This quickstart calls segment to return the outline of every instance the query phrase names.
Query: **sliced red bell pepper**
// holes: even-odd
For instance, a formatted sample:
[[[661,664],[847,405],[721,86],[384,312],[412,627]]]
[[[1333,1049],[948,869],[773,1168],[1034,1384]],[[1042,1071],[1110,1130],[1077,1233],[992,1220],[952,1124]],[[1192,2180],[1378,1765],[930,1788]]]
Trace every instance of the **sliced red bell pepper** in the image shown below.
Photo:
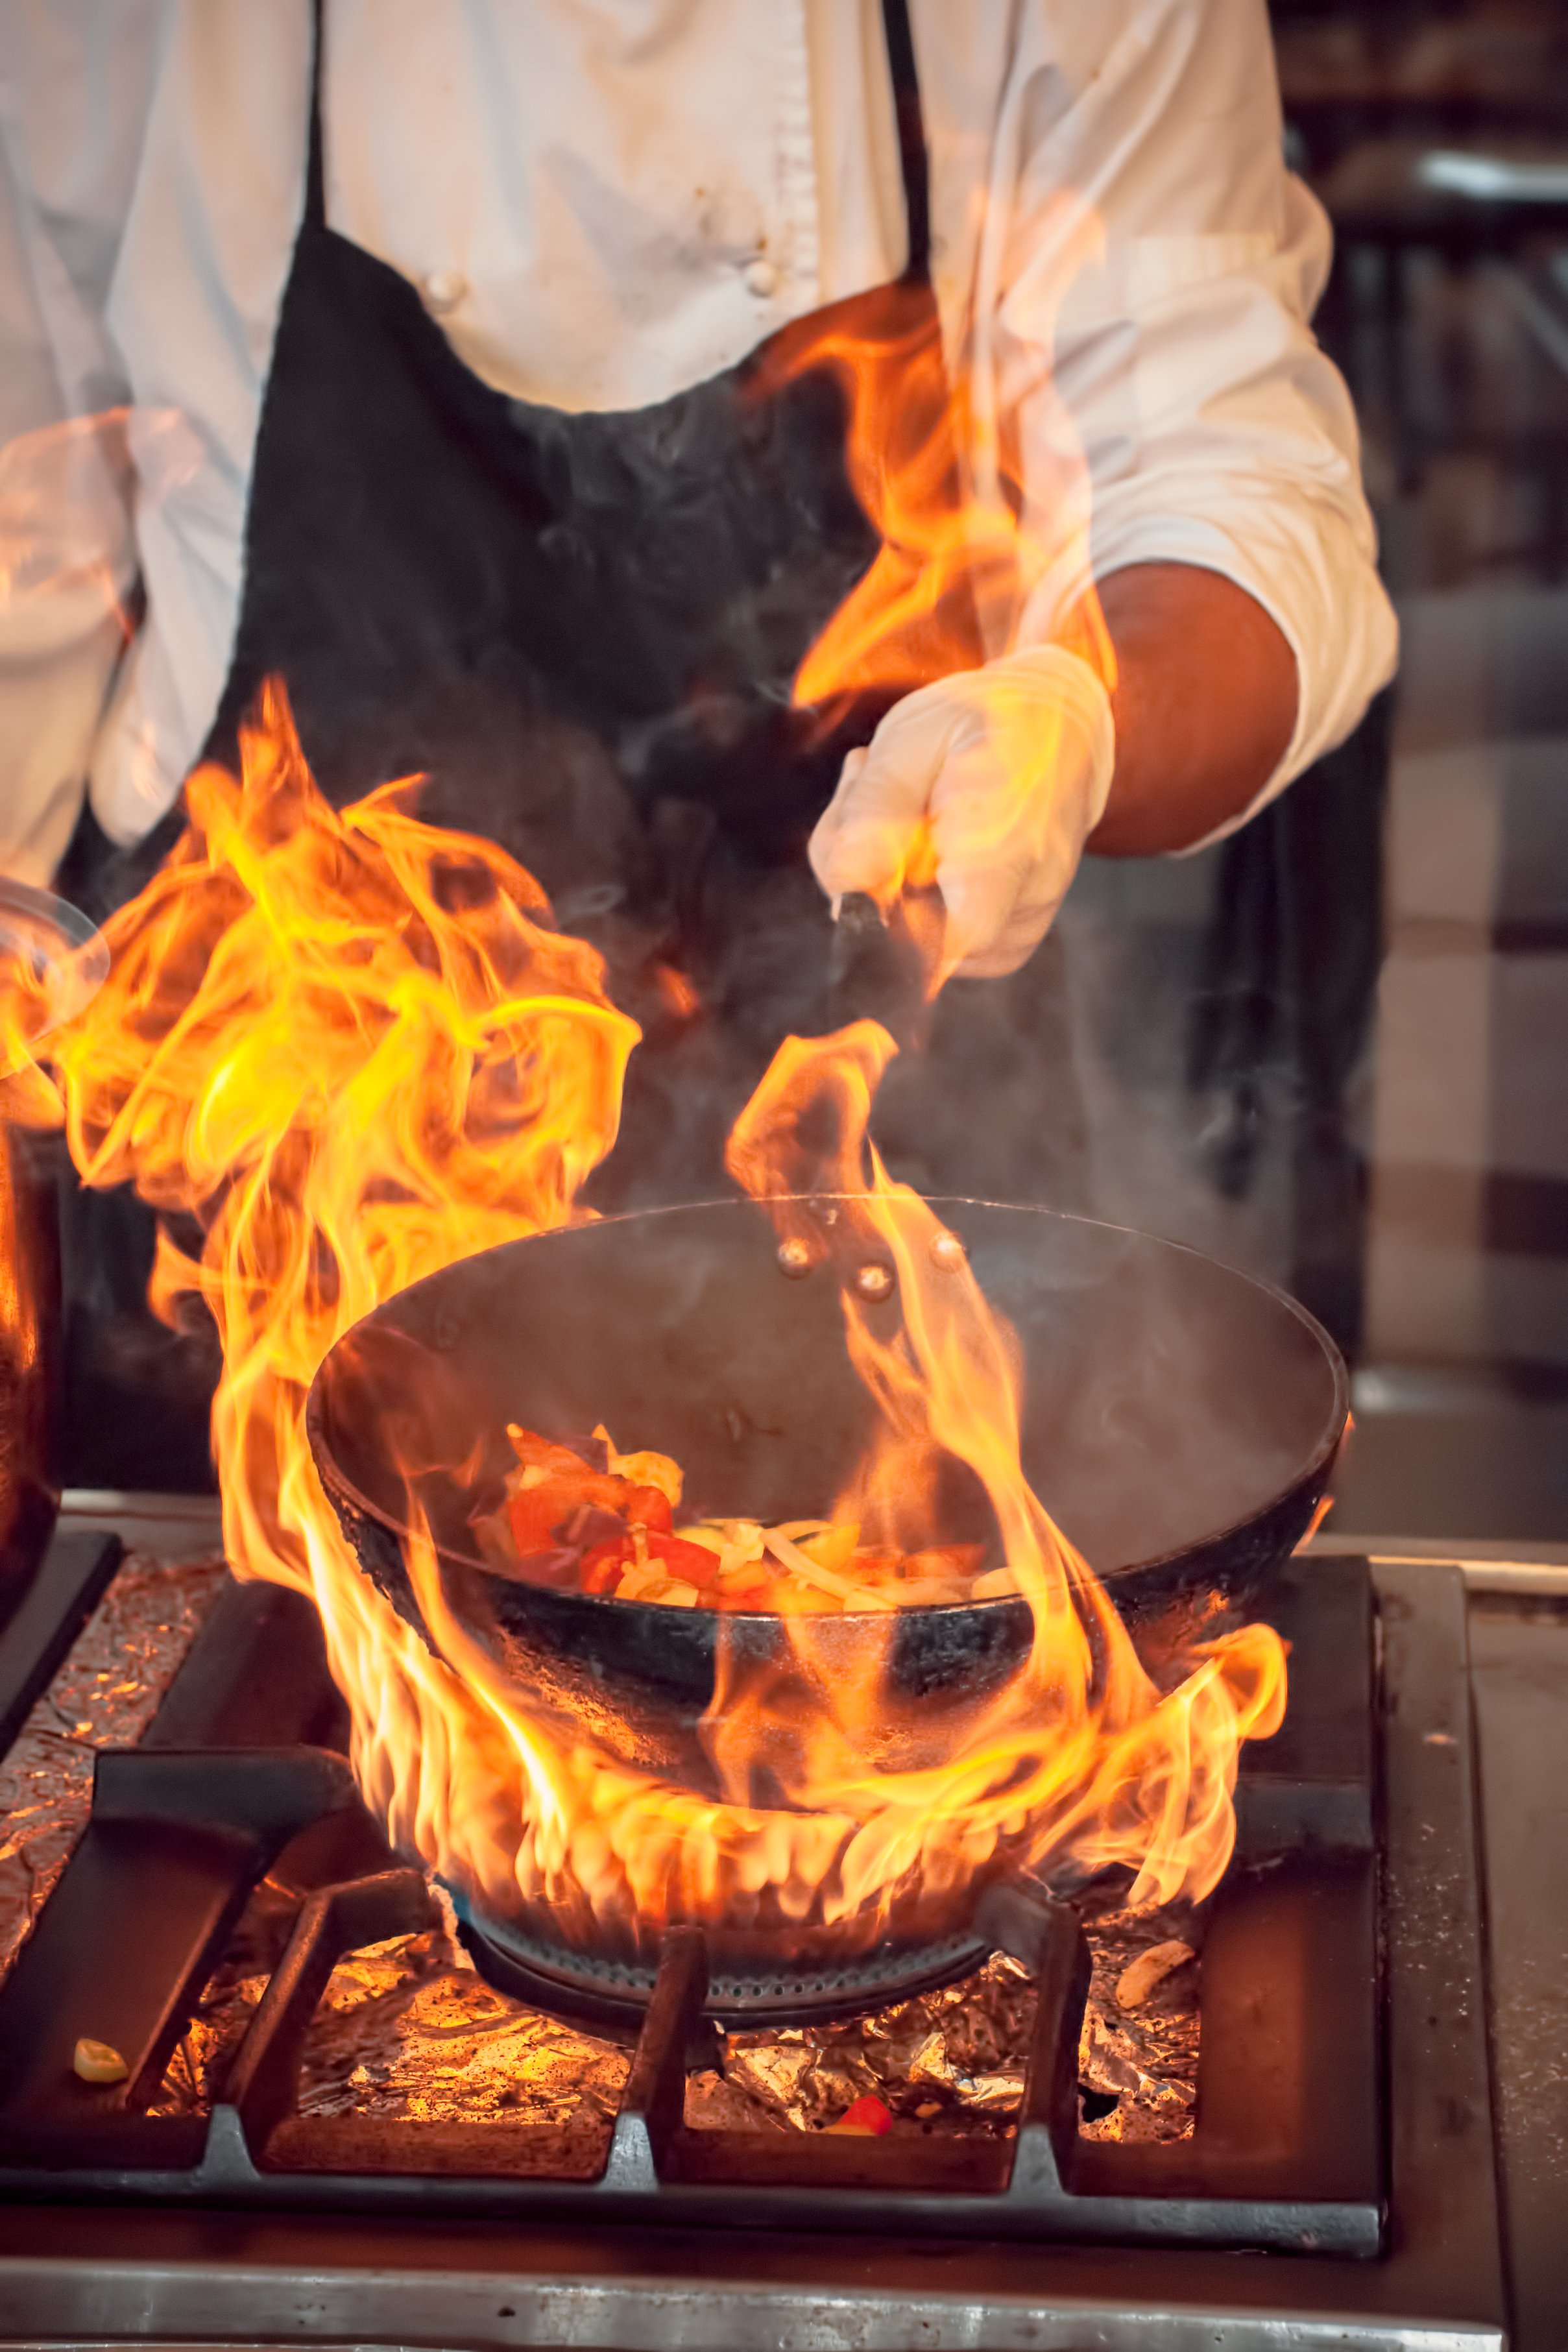
[[[629,1526],[640,1522],[651,1531],[668,1532],[673,1520],[669,1498],[660,1489],[596,1470],[569,1450],[515,1428],[508,1433],[525,1471],[544,1471],[544,1475],[529,1485],[515,1486],[508,1498],[509,1519],[519,1555],[526,1559],[554,1548],[575,1514],[585,1506],[609,1514]]]
[[[616,1479],[612,1482],[622,1489],[621,1497],[608,1507],[617,1511],[630,1525],[640,1522],[652,1533],[668,1535],[673,1524],[672,1506],[662,1489]]]
[[[644,1538],[644,1558],[662,1566],[668,1574],[700,1588],[711,1583],[718,1564],[716,1556],[707,1548],[649,1529]],[[597,1593],[613,1591],[622,1575],[636,1558],[634,1539],[630,1536],[594,1545],[582,1558],[580,1575],[582,1590]]]
[[[647,1541],[648,1556],[659,1558],[671,1574],[700,1588],[712,1584],[719,1564],[718,1557],[708,1548],[684,1539],[672,1534],[660,1534],[650,1530]]]
[[[565,1475],[548,1475],[539,1483],[514,1490],[507,1500],[510,1523],[519,1554],[526,1558],[555,1548],[555,1530],[568,1522],[589,1498],[579,1482]]]
[[[596,1595],[612,1591],[634,1555],[630,1536],[595,1545],[583,1556],[579,1571],[580,1587],[585,1592]]]
[[[842,2116],[828,2130],[848,2136],[883,2136],[892,2128],[893,2116],[883,2102],[873,2095],[865,2095],[854,2101]]]

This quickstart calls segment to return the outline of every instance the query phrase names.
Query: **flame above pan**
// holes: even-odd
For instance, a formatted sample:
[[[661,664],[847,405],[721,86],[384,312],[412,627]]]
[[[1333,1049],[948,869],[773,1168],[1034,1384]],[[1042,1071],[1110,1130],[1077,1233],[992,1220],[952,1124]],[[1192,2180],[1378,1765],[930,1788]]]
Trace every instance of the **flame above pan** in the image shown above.
[[[875,1766],[870,1731],[889,1702],[873,1658],[850,1685],[811,1671],[812,1621],[800,1621],[789,1694],[722,1676],[709,1737],[728,1795],[717,1803],[604,1752],[589,1724],[521,1701],[447,1604],[432,1547],[414,1541],[408,1560],[434,1648],[362,1577],[314,1472],[303,1428],[306,1391],[331,1345],[376,1304],[463,1255],[572,1220],[579,1185],[613,1141],[633,1025],[607,1001],[595,953],[553,930],[538,886],[494,846],[422,825],[397,785],[334,814],[313,787],[277,688],[244,736],[241,778],[205,767],[189,784],[190,827],[162,869],[108,928],[113,965],[102,992],[26,1071],[33,1115],[59,1117],[86,1183],[133,1182],[147,1201],[199,1221],[199,1253],[161,1241],[152,1295],[167,1316],[199,1299],[216,1319],[225,1363],[212,1423],[232,1564],[312,1594],[353,1717],[355,1769],[392,1833],[496,1911],[543,1905],[582,1937],[685,1916],[841,1924],[862,1944],[901,1901],[923,1909],[959,1895],[995,1858],[1132,1865],[1138,1901],[1205,1891],[1228,1858],[1237,1745],[1278,1723],[1285,1685],[1278,1639],[1256,1627],[1197,1654],[1177,1689],[1156,1690],[1094,1578],[1057,1534],[1018,1466],[1017,1401],[1005,1339],[964,1267],[941,1268],[915,1202],[864,1156],[864,1124],[887,1041],[866,1030],[810,1048],[792,1040],[737,1131],[733,1160],[758,1193],[774,1192],[809,1100],[837,1103],[836,1167],[865,1232],[897,1268],[903,1324],[889,1339],[850,1308],[845,1341],[884,1412],[889,1449],[864,1471],[868,1496],[897,1465],[946,1449],[980,1475],[1036,1619],[1030,1657],[939,1756],[909,1771]],[[760,1748],[778,1798],[755,1802]]]

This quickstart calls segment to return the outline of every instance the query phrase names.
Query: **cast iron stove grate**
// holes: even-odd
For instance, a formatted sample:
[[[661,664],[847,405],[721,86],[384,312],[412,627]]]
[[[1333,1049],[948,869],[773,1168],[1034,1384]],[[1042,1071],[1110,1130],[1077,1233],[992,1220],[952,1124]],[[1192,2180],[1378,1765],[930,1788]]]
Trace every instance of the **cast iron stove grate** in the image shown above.
[[[1009,1951],[1038,1984],[1035,2039],[1013,2137],[838,2137],[686,2126],[684,2090],[711,1988],[701,1931],[667,1932],[607,2147],[549,2125],[405,2121],[301,2114],[295,2093],[304,2041],[334,1966],[343,1954],[434,1925],[433,1896],[422,1873],[395,1865],[329,1741],[337,1729],[312,1613],[292,1596],[253,1586],[226,1592],[140,1748],[99,1754],[89,1824],[0,1994],[0,2178],[7,2196],[530,2215],[681,2224],[1284,2249],[1369,2256],[1381,2249],[1384,2215],[1372,1591],[1364,1562],[1288,1563],[1257,1603],[1292,1643],[1291,1713],[1277,1740],[1249,1750],[1239,1797],[1238,1857],[1212,1902],[1205,1946],[1197,2130],[1182,2143],[1119,2144],[1083,2140],[1077,2131],[1077,2047],[1089,1963],[1076,1915],[1021,1880],[993,1887],[977,1923],[979,1947]],[[316,1880],[210,2115],[149,2114],[177,2041],[256,1886],[284,1847],[312,1852]],[[83,2084],[70,2068],[77,2036],[110,2040],[131,2068],[117,2086]]]

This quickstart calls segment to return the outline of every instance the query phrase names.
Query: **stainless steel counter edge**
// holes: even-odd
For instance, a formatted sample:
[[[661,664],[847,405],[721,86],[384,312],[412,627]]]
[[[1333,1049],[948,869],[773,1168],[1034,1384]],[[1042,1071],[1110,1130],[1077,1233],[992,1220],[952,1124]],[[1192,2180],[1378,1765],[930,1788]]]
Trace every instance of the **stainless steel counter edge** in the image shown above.
[[[0,2352],[47,2343],[53,2352],[166,2341],[187,2352],[308,2342],[315,2347],[423,2347],[489,2352],[491,2347],[615,2347],[617,2352],[1505,2352],[1502,2333],[1487,2326],[1391,2322],[1344,2315],[1178,2309],[1155,2302],[1119,2307],[1097,2297],[990,2295],[781,2285],[776,2282],[670,2282],[653,2275],[555,2280],[447,2271],[279,2276],[276,2270],[230,2267],[204,2276],[91,2260],[72,2264],[68,2298],[57,2269],[16,2258],[0,2261],[0,2323],[11,2329],[31,2311],[49,2311],[50,2333],[0,2336]],[[138,2322],[155,2317],[159,2338],[145,2336]]]
[[[1547,1593],[1568,1598],[1568,1545],[1416,1538],[1396,1534],[1350,1536],[1324,1531],[1312,1538],[1301,1549],[1309,1556],[1358,1556],[1367,1558],[1374,1566],[1458,1568],[1469,1590]]]

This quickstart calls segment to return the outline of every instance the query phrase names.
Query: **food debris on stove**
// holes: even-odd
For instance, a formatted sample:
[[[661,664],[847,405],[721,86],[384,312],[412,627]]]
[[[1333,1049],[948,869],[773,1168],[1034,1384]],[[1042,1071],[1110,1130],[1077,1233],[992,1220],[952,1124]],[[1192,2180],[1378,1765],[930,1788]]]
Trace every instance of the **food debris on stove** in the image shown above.
[[[607,2142],[632,2054],[625,2039],[608,2039],[497,1991],[477,1972],[447,1925],[371,1947],[340,1960],[308,2031],[299,2071],[298,2112],[305,2116],[358,2116],[386,2123],[526,2123]],[[718,2036],[719,2063],[688,2074],[684,2117],[693,2129],[814,2133],[873,2125],[872,2101],[891,2134],[1011,2137],[1021,2105],[1036,2009],[1035,1985],[1021,1964],[998,1952],[965,1979],[862,2017],[807,2026],[728,2032]],[[1121,2011],[1114,1987],[1139,1955],[1176,1938],[1197,1947],[1201,1931],[1190,1909],[1095,1915],[1085,1907],[1093,1975],[1080,2042],[1081,2130],[1092,2139],[1175,2140],[1191,2136],[1199,2037],[1197,1964],[1168,1969],[1137,2013]],[[211,2111],[285,1941],[290,1915],[283,1891],[264,1880],[192,2018],[150,2112],[160,2115]]]
[[[752,2126],[828,2130],[863,2096],[874,2095],[887,2105],[894,2131],[1011,2137],[1021,2104],[1035,2011],[1035,1989],[1025,1969],[998,1953],[971,1977],[869,2017],[831,2024],[725,2036],[722,2076],[694,2077],[687,2089],[686,2121],[695,2128],[735,2128],[743,2118]],[[1143,1952],[1174,1942],[1173,1927],[1181,1927],[1189,1960],[1201,1934],[1190,1909],[1095,1913],[1086,1905],[1085,1929],[1093,1969],[1080,2041],[1081,2129],[1092,2139],[1177,2140],[1190,2137],[1194,2122],[1199,2037],[1198,1969],[1186,1964],[1167,1969],[1136,2016],[1124,2016],[1116,2000],[1116,1984]]]
[[[1203,1912],[1186,1905],[1140,1913],[1108,1911],[1084,1920],[1092,1960],[1092,1979],[1080,2043],[1081,2131],[1091,2139],[1130,2141],[1176,2141],[1190,2137],[1194,2126],[1200,2036],[1200,1979]],[[1118,1989],[1145,1958],[1179,1942],[1189,1957],[1161,1972],[1133,2009],[1123,2007]]]
[[[439,1927],[371,1948],[340,1961],[313,2021],[301,2062],[299,2111],[303,2116],[358,2115],[395,2122],[463,2121],[586,2126],[608,2134],[629,2068],[631,2050],[538,2011],[490,1988]]]
[[[1021,2100],[1037,1997],[1028,1971],[1006,1955],[996,1954],[968,1978],[863,2017],[803,2027],[729,2032],[723,2037],[723,2078],[752,2104],[755,2122],[809,2131],[832,2128],[865,2097],[874,2097],[888,2110],[894,2132],[973,2130],[992,2137],[1010,2130]],[[696,2128],[710,2127],[707,2099],[688,2090],[687,2121]]]
[[[890,2110],[874,2095],[867,2095],[856,2100],[838,2121],[827,2127],[835,2134],[865,2137],[883,2137],[891,2129],[893,2119]]]
[[[1196,1957],[1191,1947],[1177,1937],[1149,1948],[1130,1963],[1116,1981],[1115,1999],[1122,2011],[1139,2010],[1166,1978]]]
[[[81,2081],[98,2084],[114,2084],[128,2079],[130,2068],[123,2055],[109,2042],[84,2036],[76,2040],[71,2069]]]
[[[774,1612],[888,1612],[897,1607],[943,1605],[1017,1592],[1017,1580],[1007,1566],[982,1571],[985,1546],[951,1543],[906,1553],[888,1545],[863,1544],[855,1521],[802,1518],[768,1526],[745,1517],[694,1518],[675,1524],[685,1486],[681,1467],[669,1457],[651,1451],[620,1455],[601,1425],[590,1442],[593,1455],[512,1425],[507,1430],[518,1463],[507,1478],[505,1505],[473,1520],[481,1552],[492,1569],[507,1576],[611,1598],[674,1606]]]
[[[171,1565],[141,1553],[128,1553],[65,1663],[34,1708],[0,1768],[0,1977],[4,1978],[63,1869],[89,1817],[94,1759],[98,1748],[135,1745],[148,1727],[227,1576],[221,1556]]]

